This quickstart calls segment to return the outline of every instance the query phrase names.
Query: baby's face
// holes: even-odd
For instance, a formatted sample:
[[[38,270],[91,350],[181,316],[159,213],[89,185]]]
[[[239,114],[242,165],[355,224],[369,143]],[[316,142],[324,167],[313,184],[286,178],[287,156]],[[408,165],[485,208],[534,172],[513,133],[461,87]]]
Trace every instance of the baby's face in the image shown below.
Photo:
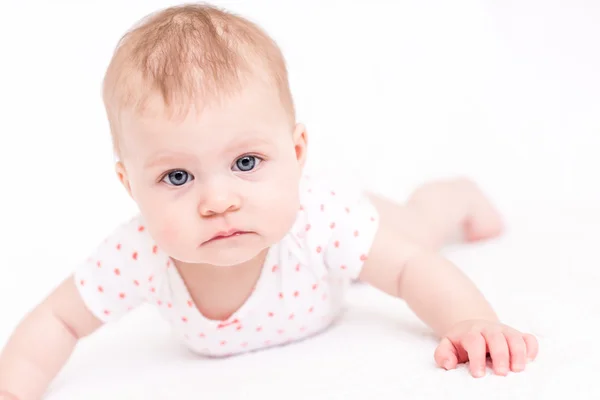
[[[159,247],[175,259],[187,263],[207,263],[212,265],[229,266],[248,261],[279,240],[288,232],[296,217],[299,207],[298,185],[305,157],[306,138],[303,126],[290,127],[289,118],[280,103],[275,90],[254,82],[237,95],[196,113],[193,109],[184,120],[175,121],[160,117],[123,116],[120,141],[123,161],[116,166],[123,182],[138,205],[149,231]]]

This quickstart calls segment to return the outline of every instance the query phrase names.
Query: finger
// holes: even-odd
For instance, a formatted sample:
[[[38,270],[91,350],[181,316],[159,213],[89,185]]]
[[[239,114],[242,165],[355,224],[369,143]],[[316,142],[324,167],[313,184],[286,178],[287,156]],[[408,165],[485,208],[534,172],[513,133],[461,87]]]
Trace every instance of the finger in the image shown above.
[[[510,353],[506,338],[502,332],[498,331],[488,332],[482,333],[486,340],[494,371],[498,375],[505,375],[508,373]]]
[[[475,377],[481,377],[485,375],[486,363],[486,342],[482,335],[478,332],[470,332],[462,339],[461,344],[467,353],[469,361],[471,374]]]
[[[447,370],[456,368],[458,361],[456,348],[454,346],[448,338],[444,337],[440,342],[438,346],[435,351],[434,356],[436,362],[438,366]]]
[[[537,357],[539,348],[538,341],[536,337],[530,334],[524,334],[523,337],[524,340],[527,348],[527,362],[531,362],[532,361]]]
[[[506,339],[508,344],[510,356],[511,370],[514,372],[520,372],[525,369],[527,353],[527,347],[523,335],[518,332],[512,332],[506,335]]]

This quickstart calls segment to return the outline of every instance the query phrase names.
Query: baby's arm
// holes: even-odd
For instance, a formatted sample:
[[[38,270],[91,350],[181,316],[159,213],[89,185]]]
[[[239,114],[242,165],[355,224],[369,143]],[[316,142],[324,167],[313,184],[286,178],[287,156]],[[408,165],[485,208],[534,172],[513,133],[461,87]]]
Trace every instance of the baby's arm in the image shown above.
[[[396,227],[387,223],[385,218],[381,218],[380,228],[375,238],[372,249],[361,273],[360,279],[367,282],[391,295],[404,299],[419,318],[434,330],[440,338],[459,321],[479,319],[497,322],[498,318],[492,308],[478,289],[460,270],[438,253],[421,247],[398,234]]]
[[[0,399],[5,398],[23,400],[40,400],[52,381],[67,361],[79,339],[90,334],[100,327],[102,323],[88,311],[77,290],[72,276],[66,280],[38,306],[22,320],[10,338],[0,357]]]
[[[470,369],[474,376],[482,376],[485,369],[486,352],[489,351],[497,373],[504,374],[509,367],[514,371],[522,370],[528,358],[533,359],[537,352],[537,342],[533,336],[521,333],[500,323],[492,308],[471,280],[449,261],[436,252],[411,241],[397,224],[394,215],[384,213],[380,214],[380,224],[366,262],[358,278],[389,294],[403,299],[421,320],[431,327],[442,340],[436,352],[436,362],[447,369],[454,368],[458,362],[470,361]]]

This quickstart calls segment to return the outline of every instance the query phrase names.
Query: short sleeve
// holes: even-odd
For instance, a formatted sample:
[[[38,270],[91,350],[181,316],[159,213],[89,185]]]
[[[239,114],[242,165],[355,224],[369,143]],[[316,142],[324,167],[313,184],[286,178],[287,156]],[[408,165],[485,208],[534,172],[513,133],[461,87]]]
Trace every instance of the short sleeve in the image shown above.
[[[302,207],[308,228],[306,233],[309,237],[309,254],[314,248],[322,256],[322,260],[328,270],[353,280],[357,279],[368,256],[379,226],[379,213],[366,193],[360,188],[349,182],[310,177],[304,180],[301,187]]]
[[[331,230],[331,235],[325,250],[324,259],[328,268],[336,270],[352,279],[357,279],[367,258],[375,238],[379,225],[379,213],[368,197],[361,189],[352,189],[340,190],[332,198],[331,222],[334,226]]]
[[[140,219],[136,218],[119,226],[98,246],[93,250],[88,259],[76,267],[74,274],[75,283],[84,302],[89,311],[103,322],[115,321],[144,302],[145,298],[143,294],[146,287],[150,257],[152,253],[152,241],[149,237]]]

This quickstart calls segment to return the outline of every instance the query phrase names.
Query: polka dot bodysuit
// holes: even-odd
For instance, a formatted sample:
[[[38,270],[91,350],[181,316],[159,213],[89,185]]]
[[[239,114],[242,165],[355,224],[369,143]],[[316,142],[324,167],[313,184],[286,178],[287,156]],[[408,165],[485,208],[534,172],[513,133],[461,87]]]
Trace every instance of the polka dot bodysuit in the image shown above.
[[[206,318],[196,307],[173,261],[158,247],[145,229],[142,217],[138,216],[118,227],[93,253],[89,259],[77,267],[75,274],[76,285],[86,305],[95,316],[104,322],[115,321],[143,303],[148,303],[158,308],[159,312],[171,325],[175,333],[192,351],[209,356],[224,356],[278,345],[302,339],[322,331],[338,316],[343,306],[345,292],[353,280],[357,278],[368,254],[378,227],[378,212],[361,191],[326,184],[304,177],[301,182],[301,206],[294,224],[286,236],[270,248],[254,291],[241,307],[226,321],[217,321]]]

